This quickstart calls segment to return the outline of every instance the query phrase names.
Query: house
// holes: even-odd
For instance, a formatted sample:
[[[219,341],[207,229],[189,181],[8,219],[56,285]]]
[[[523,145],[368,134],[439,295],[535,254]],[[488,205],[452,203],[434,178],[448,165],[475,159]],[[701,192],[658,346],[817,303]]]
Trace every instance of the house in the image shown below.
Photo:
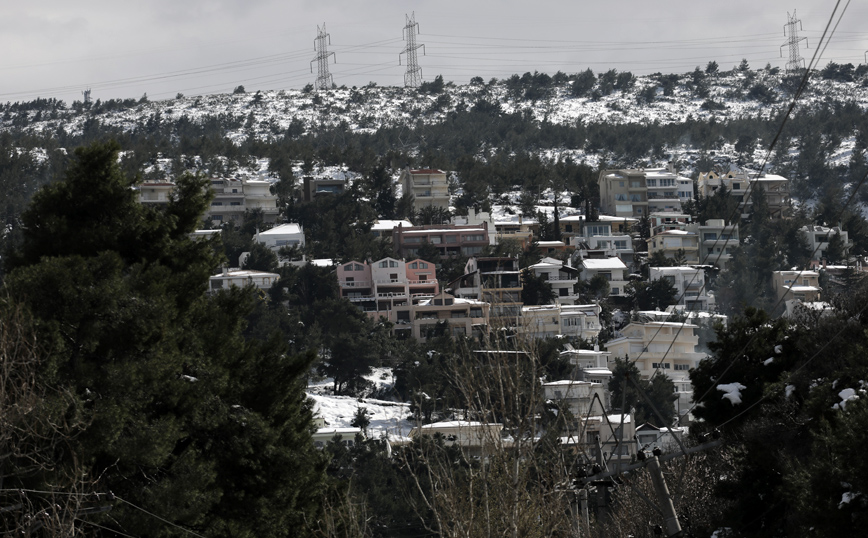
[[[668,211],[670,212],[655,212],[650,214],[650,218],[651,235],[671,230],[686,230],[693,219],[692,215],[678,212]]]
[[[709,294],[705,286],[705,271],[701,268],[696,268],[684,266],[674,267],[649,267],[649,280],[662,279],[668,281],[676,290],[676,304],[684,306],[688,310],[709,310],[710,306],[714,304],[714,297]]]
[[[565,350],[560,353],[560,358],[568,360],[574,367],[572,378],[580,380],[603,384],[603,388],[607,387],[612,375],[609,365],[609,357],[611,353],[607,351],[600,351],[596,345],[594,350],[580,349],[575,349],[568,343]],[[604,400],[607,408],[611,405],[608,400]]]
[[[222,273],[209,277],[209,289],[212,294],[222,289],[228,289],[233,286],[241,288],[246,286],[251,285],[263,290],[270,289],[273,284],[280,278],[280,274],[259,271],[231,269],[224,268]]]
[[[532,338],[547,338],[554,337],[561,334],[560,317],[560,307],[556,304],[551,305],[531,306],[521,306],[521,315],[517,329],[517,333]]]
[[[561,334],[567,337],[592,341],[596,341],[602,328],[600,320],[601,308],[599,304],[583,304],[581,305],[560,305],[560,318]]]
[[[820,301],[820,293],[822,290],[819,286],[819,273],[815,271],[774,271],[772,274],[772,285],[776,293],[778,301],[782,302],[796,299],[803,302],[816,302]]]
[[[572,431],[561,437],[561,445],[580,454],[590,455],[593,460],[599,452],[610,468],[620,465],[630,464],[637,454],[637,447],[634,439],[635,429],[632,415],[628,414],[607,415],[603,414],[584,418],[577,431]]]
[[[304,176],[302,182],[302,196],[304,201],[309,202],[320,195],[329,195],[340,194],[345,192],[348,186],[348,177],[341,178],[335,177],[320,177]]]
[[[521,308],[523,304],[521,297],[523,286],[517,258],[509,257],[473,257],[466,263],[463,275],[449,284],[449,288],[453,290],[456,297],[479,300],[491,304],[491,323],[498,327],[516,327],[520,322]]]
[[[488,303],[476,300],[457,297],[447,293],[439,293],[428,299],[422,299],[408,309],[412,316],[411,321],[412,336],[419,341],[442,334],[447,334],[453,337],[482,337],[488,332],[490,307]]]
[[[397,256],[407,258],[417,257],[420,247],[425,244],[433,245],[438,248],[441,257],[474,256],[482,252],[485,247],[489,245],[489,236],[488,223],[484,221],[479,225],[471,225],[463,226],[447,224],[404,227],[401,223],[392,231],[393,246]]]
[[[152,205],[158,206],[167,205],[172,198],[172,194],[174,190],[175,184],[167,181],[145,181],[137,187],[139,194],[138,199],[141,204]]]
[[[626,297],[625,288],[627,281],[627,266],[618,258],[613,257],[604,259],[582,259],[582,279],[588,281],[597,276],[601,276],[609,282],[610,290],[610,296],[615,297]]]
[[[799,232],[806,241],[810,248],[812,255],[812,260],[820,261],[829,257],[828,252],[830,241],[837,235],[841,251],[838,255],[841,259],[829,261],[834,262],[847,260],[849,256],[849,251],[853,244],[849,240],[848,232],[838,227],[829,227],[809,225],[800,228]]]
[[[606,343],[607,350],[611,352],[613,358],[624,359],[628,357],[638,368],[642,378],[649,379],[656,373],[662,373],[671,379],[687,379],[689,370],[697,366],[699,362],[705,355],[696,351],[699,342],[696,333],[697,326],[689,323],[654,321],[650,322],[632,322],[616,333],[616,338]]]
[[[697,233],[680,230],[667,230],[652,236],[647,242],[649,256],[653,255],[657,252],[662,252],[666,258],[677,259],[681,253],[686,263],[699,264],[699,243]]]
[[[329,442],[335,441],[339,442],[349,448],[355,446],[356,436],[363,434],[361,428],[353,427],[322,427],[312,434],[312,439],[315,447],[320,450],[324,449]]]
[[[268,230],[256,233],[255,240],[276,252],[283,247],[297,247],[302,250],[305,245],[305,238],[303,230],[300,224],[294,223],[289,223],[276,226]]]
[[[548,283],[555,295],[555,300],[560,304],[575,304],[578,298],[575,287],[578,282],[578,270],[570,265],[554,258],[544,257],[541,261],[526,268],[527,271],[531,271],[534,275],[543,279]]]
[[[680,450],[679,441],[683,439],[687,429],[683,427],[657,427],[647,422],[636,428],[636,441],[640,450],[651,451],[659,448],[664,454],[676,452]]]
[[[471,458],[480,458],[499,450],[503,447],[504,443],[502,436],[503,425],[499,423],[489,423],[457,420],[440,422],[422,425],[412,429],[409,434],[411,438],[442,436],[445,446],[456,446],[460,447],[465,456]]]
[[[606,392],[603,384],[591,382],[567,379],[542,383],[543,394],[545,399],[555,405],[560,413],[568,412],[569,420],[565,420],[562,432],[565,435],[576,435],[581,431],[584,418],[590,416],[599,416],[605,412],[606,404]]]
[[[739,229],[738,224],[727,224],[724,219],[708,219],[705,224],[693,223],[687,225],[686,230],[697,235],[699,243],[699,263],[703,265],[715,265],[723,272],[728,269],[734,249],[739,246]]]
[[[495,240],[497,244],[507,241],[515,241],[520,245],[522,249],[527,249],[531,244],[535,237],[539,237],[539,224],[537,220],[531,218],[527,218],[522,215],[515,215],[500,218],[494,222],[495,232]]]
[[[438,169],[420,169],[412,170],[408,167],[401,172],[399,179],[403,186],[404,193],[412,195],[414,208],[417,212],[425,207],[434,207],[448,209],[450,200],[448,188],[448,180],[446,172]]]
[[[336,270],[341,296],[348,299],[374,319],[383,317],[394,324],[409,324],[413,316],[411,311],[412,301],[424,297],[430,297],[439,293],[439,284],[436,277],[436,269],[433,263],[418,259],[408,262],[394,258],[388,257],[372,263],[352,261],[339,265]]]
[[[630,232],[637,219],[619,218],[604,215],[600,215],[592,221],[585,221],[583,215],[565,217],[560,220],[561,233],[566,244],[576,249],[580,258],[597,258],[618,257],[630,268],[634,262],[634,252],[633,239]]]

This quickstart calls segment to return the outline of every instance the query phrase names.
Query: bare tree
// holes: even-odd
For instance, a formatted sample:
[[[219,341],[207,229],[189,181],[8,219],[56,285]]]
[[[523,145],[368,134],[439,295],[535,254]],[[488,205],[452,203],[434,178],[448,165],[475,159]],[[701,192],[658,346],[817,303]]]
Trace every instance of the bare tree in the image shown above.
[[[39,536],[84,536],[89,532],[87,516],[107,511],[111,508],[111,499],[94,493],[92,480],[83,473],[79,465],[61,466],[57,462],[71,452],[70,443],[85,425],[73,410],[74,395],[45,386],[40,370],[44,363],[30,319],[22,309],[6,300],[0,303],[0,527],[4,535]]]

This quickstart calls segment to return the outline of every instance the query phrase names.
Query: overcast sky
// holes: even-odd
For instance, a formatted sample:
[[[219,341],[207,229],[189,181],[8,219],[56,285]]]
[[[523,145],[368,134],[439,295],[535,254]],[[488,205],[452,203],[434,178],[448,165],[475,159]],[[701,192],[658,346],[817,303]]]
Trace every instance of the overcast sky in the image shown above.
[[[784,31],[788,13],[796,11],[809,47],[800,51],[809,63],[836,2],[814,1],[797,4],[777,0],[669,1],[494,0],[490,1],[304,0],[102,0],[13,2],[4,0],[0,29],[0,102],[30,100],[39,97],[57,97],[69,104],[90,86],[93,99],[140,98],[145,92],[151,100],[173,98],[178,92],[187,95],[230,92],[240,84],[248,90],[301,88],[316,79],[314,43],[318,26],[325,24],[332,42],[327,51],[336,53],[329,67],[336,85],[403,85],[404,65],[398,66],[405,16],[414,12],[420,31],[416,42],[426,46],[417,53],[424,81],[441,73],[446,81],[465,83],[474,76],[501,78],[530,71],[575,73],[590,68],[596,72],[612,69],[638,74],[688,72],[713,60],[727,70],[746,58],[752,67],[785,66],[788,51]],[[819,62],[864,63],[868,43],[868,6],[863,2],[851,3]]]

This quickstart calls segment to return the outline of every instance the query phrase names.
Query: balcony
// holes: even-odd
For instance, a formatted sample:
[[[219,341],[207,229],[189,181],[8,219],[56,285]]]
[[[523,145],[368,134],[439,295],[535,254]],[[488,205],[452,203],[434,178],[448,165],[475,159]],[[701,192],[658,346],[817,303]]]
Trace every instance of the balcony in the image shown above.
[[[371,281],[339,281],[339,286],[342,288],[370,288],[372,284]]]

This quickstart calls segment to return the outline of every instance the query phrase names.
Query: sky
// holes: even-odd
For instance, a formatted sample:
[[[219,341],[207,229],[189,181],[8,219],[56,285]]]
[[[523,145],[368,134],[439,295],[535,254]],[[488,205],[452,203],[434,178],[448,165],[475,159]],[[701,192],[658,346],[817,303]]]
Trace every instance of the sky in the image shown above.
[[[406,45],[404,28],[409,14],[418,22],[417,55],[424,81],[438,76],[461,85],[477,75],[486,80],[530,72],[629,71],[636,75],[689,72],[714,60],[726,71],[746,58],[752,67],[786,66],[788,50],[784,27],[794,12],[799,20],[800,53],[809,63],[837,2],[831,0],[796,3],[774,0],[682,1],[493,0],[489,1],[424,0],[207,0],[101,0],[17,2],[2,0],[4,16],[0,20],[0,103],[54,97],[68,102],[82,99],[82,91],[90,87],[92,99],[139,98],[146,94],[150,100],[172,99],[177,95],[225,94],[242,85],[247,91],[297,89],[316,81],[315,40],[323,25],[329,36],[329,70],[335,84],[351,87],[375,83],[382,86],[403,86],[407,55],[398,57]],[[837,10],[845,12],[817,64],[823,68],[828,62],[863,64],[868,44],[868,4],[842,0]]]

